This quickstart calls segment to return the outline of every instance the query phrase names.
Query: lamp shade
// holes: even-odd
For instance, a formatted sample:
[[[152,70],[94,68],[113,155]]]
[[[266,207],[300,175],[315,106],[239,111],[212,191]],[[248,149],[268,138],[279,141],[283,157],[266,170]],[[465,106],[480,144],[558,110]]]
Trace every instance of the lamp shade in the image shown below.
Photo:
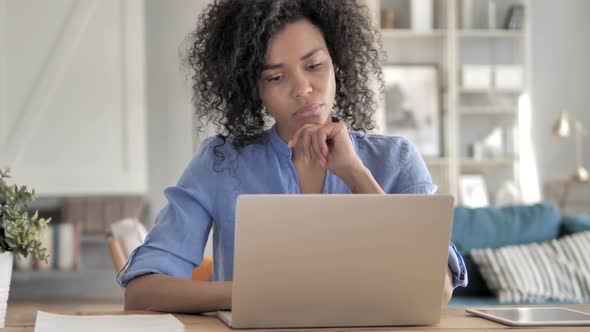
[[[553,134],[558,137],[569,137],[571,132],[571,127],[568,114],[567,112],[563,111],[560,115],[558,119],[553,126]]]

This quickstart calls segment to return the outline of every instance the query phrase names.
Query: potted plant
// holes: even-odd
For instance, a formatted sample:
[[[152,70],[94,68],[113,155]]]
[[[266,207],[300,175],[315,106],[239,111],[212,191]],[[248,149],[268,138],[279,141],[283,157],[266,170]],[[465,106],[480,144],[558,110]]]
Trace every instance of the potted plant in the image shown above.
[[[8,168],[4,171],[0,170],[0,328],[4,327],[6,308],[13,266],[14,256],[18,259],[22,257],[26,258],[30,256],[35,260],[47,262],[48,254],[46,248],[43,248],[40,238],[40,232],[46,227],[50,219],[39,218],[37,212],[30,218],[27,212],[22,210],[27,207],[27,203],[33,201],[35,198],[34,190],[28,191],[26,186],[19,187],[15,184],[9,185],[6,181],[10,176]]]

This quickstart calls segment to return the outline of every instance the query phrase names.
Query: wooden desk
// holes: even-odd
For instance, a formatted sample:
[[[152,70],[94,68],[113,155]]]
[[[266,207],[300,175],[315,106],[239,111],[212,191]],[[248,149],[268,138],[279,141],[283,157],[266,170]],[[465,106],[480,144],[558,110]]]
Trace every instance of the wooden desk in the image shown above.
[[[100,314],[155,314],[148,311],[124,311],[121,304],[41,304],[37,303],[15,304],[9,303],[6,320],[6,328],[2,331],[13,332],[25,332],[34,331],[34,325],[37,310],[63,314],[95,315]],[[449,307],[444,309],[440,323],[434,326],[402,327],[345,328],[324,328],[315,330],[320,332],[329,331],[345,331],[349,332],[360,331],[392,331],[405,329],[415,331],[472,331],[479,330],[487,331],[511,329],[507,326],[467,314],[464,307]],[[215,317],[200,315],[179,315],[175,315],[185,326],[185,332],[210,331],[233,331]],[[589,331],[590,327],[586,326],[579,327],[555,327],[533,328],[518,328],[519,332],[536,330],[549,331]],[[566,307],[576,310],[590,313],[590,305],[567,305]],[[272,329],[266,331],[286,331],[290,332],[314,330],[315,329]]]
[[[544,181],[543,191],[545,199],[557,205],[560,209],[562,215],[572,215],[590,212],[590,181],[582,182],[569,178],[559,178],[557,179],[551,179]]]

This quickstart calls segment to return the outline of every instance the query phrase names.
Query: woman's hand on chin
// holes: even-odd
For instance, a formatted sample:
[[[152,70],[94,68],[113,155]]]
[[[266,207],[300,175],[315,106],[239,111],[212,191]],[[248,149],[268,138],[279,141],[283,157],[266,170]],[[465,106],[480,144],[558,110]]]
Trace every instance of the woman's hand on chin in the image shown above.
[[[308,162],[318,162],[325,166],[331,172],[342,179],[352,177],[353,173],[364,169],[364,165],[356,153],[350,139],[348,131],[344,123],[331,121],[321,125],[306,124],[297,130],[289,142],[289,148],[296,147],[296,152]]]

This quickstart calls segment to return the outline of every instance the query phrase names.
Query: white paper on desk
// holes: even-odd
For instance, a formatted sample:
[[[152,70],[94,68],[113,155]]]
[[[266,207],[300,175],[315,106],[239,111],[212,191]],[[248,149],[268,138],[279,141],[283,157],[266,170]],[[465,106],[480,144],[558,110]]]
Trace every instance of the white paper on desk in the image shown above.
[[[41,311],[37,311],[37,316],[35,326],[35,332],[52,332],[56,331],[63,332],[76,332],[83,331],[87,332],[102,331],[110,331],[117,332],[121,331],[131,332],[135,331],[148,332],[156,331],[169,332],[184,332],[184,325],[176,318],[172,314],[149,315],[88,315],[84,316],[76,315],[63,315],[50,313]]]

